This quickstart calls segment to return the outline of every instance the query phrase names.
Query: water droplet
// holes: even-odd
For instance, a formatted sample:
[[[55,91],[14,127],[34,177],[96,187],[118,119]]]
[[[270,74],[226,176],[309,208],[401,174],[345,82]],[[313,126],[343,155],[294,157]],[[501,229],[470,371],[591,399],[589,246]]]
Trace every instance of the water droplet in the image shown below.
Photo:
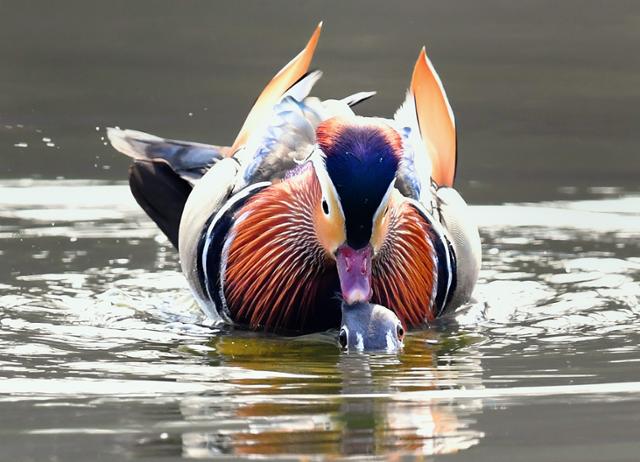
[[[24,142],[18,142],[20,143],[16,143],[12,146],[20,148],[24,148],[28,147],[28,143]]]

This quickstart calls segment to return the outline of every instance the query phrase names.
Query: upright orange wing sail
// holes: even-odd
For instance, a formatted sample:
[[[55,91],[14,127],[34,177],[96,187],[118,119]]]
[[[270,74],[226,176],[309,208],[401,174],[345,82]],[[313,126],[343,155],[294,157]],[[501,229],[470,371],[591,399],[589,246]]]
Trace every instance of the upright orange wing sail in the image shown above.
[[[280,70],[264,89],[256,101],[245,121],[230,150],[232,154],[241,146],[246,143],[248,138],[252,132],[262,124],[275,104],[277,104],[282,95],[308,71],[317,43],[319,39],[322,26],[321,21],[316,28],[305,48],[299,54]]]
[[[423,46],[414,68],[410,89],[415,99],[415,103],[420,132],[431,159],[432,167],[432,179],[440,186],[453,186],[456,167],[456,132],[454,116],[441,81],[433,66],[428,58]]]

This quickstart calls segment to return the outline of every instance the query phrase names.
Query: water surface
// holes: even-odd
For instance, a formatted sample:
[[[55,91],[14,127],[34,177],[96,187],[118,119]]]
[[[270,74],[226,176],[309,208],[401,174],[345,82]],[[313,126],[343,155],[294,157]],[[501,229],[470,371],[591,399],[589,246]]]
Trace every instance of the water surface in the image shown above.
[[[640,262],[637,235],[640,224],[640,196],[600,190],[598,199],[473,207],[473,213],[481,224],[485,260],[475,302],[430,330],[410,333],[402,354],[343,354],[335,344],[335,332],[288,339],[211,326],[196,309],[180,273],[176,252],[136,207],[124,183],[21,180],[0,183],[0,245],[3,261],[0,290],[0,425],[4,457],[71,460],[95,453],[103,460],[198,458],[337,456],[444,456],[473,459],[501,456],[511,460],[590,460],[601,460],[608,452],[632,461],[639,449],[637,423],[640,407],[640,382],[636,373],[640,356]]]
[[[90,2],[0,1],[0,460],[163,460],[246,457],[287,459],[352,458],[520,461],[636,461],[640,452],[640,284],[640,164],[638,160],[640,105],[640,3],[631,0],[491,1],[254,1],[232,2],[153,0]],[[442,79],[456,115],[459,143],[458,186],[481,226],[484,264],[474,303],[427,331],[409,333],[404,351],[397,355],[340,353],[332,332],[293,339],[231,331],[209,324],[195,307],[180,273],[176,253],[134,203],[125,184],[128,160],[105,145],[104,126],[134,128],[169,137],[230,144],[253,100],[271,76],[299,50],[321,18],[325,24],[314,64],[325,72],[315,94],[335,98],[366,89],[379,94],[358,108],[363,114],[390,116],[402,100],[419,49],[424,44]]]

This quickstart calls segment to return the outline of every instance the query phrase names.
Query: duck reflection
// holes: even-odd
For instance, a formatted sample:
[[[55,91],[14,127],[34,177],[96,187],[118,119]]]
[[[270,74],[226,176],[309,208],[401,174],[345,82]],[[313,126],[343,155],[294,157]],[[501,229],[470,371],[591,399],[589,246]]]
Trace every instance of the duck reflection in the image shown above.
[[[236,333],[215,338],[210,344],[215,350],[207,358],[213,365],[235,371],[228,379],[229,394],[189,396],[180,401],[180,409],[186,429],[181,433],[182,452],[185,457],[210,457],[215,455],[258,456],[299,456],[317,454],[328,456],[390,456],[446,454],[466,449],[478,443],[484,435],[477,428],[475,417],[482,412],[482,401],[476,400],[430,399],[425,391],[481,387],[481,365],[473,345],[473,339],[461,334],[425,332],[408,337],[402,354],[343,354],[335,345],[334,335],[317,335],[295,339],[276,338]]]
[[[482,404],[480,400],[471,400],[463,403],[440,399],[432,400],[411,392],[481,386],[481,372],[479,359],[472,359],[469,349],[458,360],[456,350],[461,347],[456,340],[443,338],[438,345],[428,346],[425,334],[408,342],[402,355],[344,355],[340,358],[338,369],[350,372],[343,375],[343,383],[340,416],[344,423],[340,450],[343,455],[425,455],[444,454],[459,451],[477,444],[483,435],[473,428],[473,415],[481,412]]]

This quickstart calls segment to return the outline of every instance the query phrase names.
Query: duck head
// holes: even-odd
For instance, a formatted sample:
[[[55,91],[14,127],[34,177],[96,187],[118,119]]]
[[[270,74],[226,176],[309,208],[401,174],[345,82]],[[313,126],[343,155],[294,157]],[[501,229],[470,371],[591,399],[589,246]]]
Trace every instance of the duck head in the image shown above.
[[[338,339],[342,349],[359,351],[382,350],[389,352],[395,352],[403,348],[404,334],[404,329],[398,317],[390,310],[380,305],[365,302],[348,305],[343,302],[342,309],[342,320]]]
[[[316,128],[316,144],[307,161],[289,173],[280,181],[272,183],[253,195],[236,211],[222,251],[223,275],[221,284],[230,318],[253,329],[315,331],[338,327],[341,313],[334,296],[338,291],[346,307],[373,301],[392,307],[405,326],[417,326],[433,317],[431,309],[436,278],[437,262],[428,221],[406,200],[395,186],[403,148],[401,135],[383,119],[352,117],[327,119]]]
[[[349,305],[371,301],[372,293],[372,260],[382,244],[385,231],[385,220],[396,174],[402,153],[402,142],[399,134],[384,122],[375,119],[355,117],[348,119],[335,117],[320,124],[316,132],[320,154],[313,158],[314,168],[322,190],[322,196],[315,222],[318,240],[327,252],[335,261],[339,279],[342,298]]]

